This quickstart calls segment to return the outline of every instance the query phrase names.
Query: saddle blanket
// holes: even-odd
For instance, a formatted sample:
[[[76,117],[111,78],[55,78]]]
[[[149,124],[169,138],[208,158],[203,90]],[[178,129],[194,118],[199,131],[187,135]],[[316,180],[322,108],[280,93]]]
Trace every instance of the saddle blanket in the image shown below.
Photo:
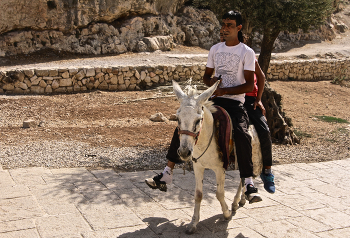
[[[217,111],[213,114],[216,131],[216,136],[220,150],[222,154],[222,158],[223,162],[224,162],[223,167],[227,170],[229,164],[234,162],[234,156],[230,156],[232,148],[233,148],[232,131],[232,123],[229,115],[225,109],[219,106],[215,105]]]

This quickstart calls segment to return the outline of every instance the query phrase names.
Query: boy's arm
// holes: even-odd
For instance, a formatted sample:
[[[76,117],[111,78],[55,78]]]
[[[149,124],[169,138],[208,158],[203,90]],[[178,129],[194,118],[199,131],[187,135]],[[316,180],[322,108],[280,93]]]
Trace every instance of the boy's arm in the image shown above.
[[[222,88],[217,88],[213,95],[217,96],[230,95],[234,95],[241,94],[253,91],[254,87],[254,71],[252,71],[244,70],[244,75],[246,82],[246,83],[234,87]]]
[[[203,78],[203,82],[209,87],[213,85],[218,79],[218,77],[215,77],[211,78],[212,74],[214,73],[214,69],[212,68],[210,68],[206,67],[205,72]]]
[[[266,115],[266,111],[261,101],[262,95],[264,90],[265,80],[265,75],[261,69],[257,61],[255,61],[255,73],[257,78],[257,82],[258,90],[256,99],[253,106],[253,107],[255,111],[257,105],[261,110],[264,116]]]

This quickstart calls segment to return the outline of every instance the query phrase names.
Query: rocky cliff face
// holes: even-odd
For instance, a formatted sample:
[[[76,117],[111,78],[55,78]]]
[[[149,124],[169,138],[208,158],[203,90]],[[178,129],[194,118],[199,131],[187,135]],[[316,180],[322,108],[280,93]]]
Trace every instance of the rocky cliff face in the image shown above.
[[[92,22],[111,22],[119,18],[138,15],[141,16],[147,14],[162,15],[175,14],[178,10],[184,4],[185,0],[174,0],[170,1],[166,0],[80,0],[33,0],[29,1],[25,0],[7,0],[5,1],[0,1],[0,34],[10,31],[18,30],[28,28],[36,30],[58,30],[65,32],[73,29],[85,27]]]
[[[162,50],[169,50],[177,44],[183,44],[191,46],[198,46],[208,49],[219,40],[219,33],[220,25],[214,14],[207,10],[200,10],[183,6],[185,0],[170,1],[166,0],[136,0],[132,1],[100,0],[63,0],[41,1],[10,0],[0,2],[0,9],[7,9],[5,14],[0,14],[0,56],[18,55],[31,53],[46,49],[82,54],[120,54],[128,51],[139,52]]]

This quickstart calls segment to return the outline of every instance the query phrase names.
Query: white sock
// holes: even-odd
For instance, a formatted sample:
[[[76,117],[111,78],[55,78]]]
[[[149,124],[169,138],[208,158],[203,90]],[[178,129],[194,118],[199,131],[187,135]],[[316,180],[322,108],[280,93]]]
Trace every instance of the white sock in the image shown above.
[[[170,167],[166,166],[162,173],[163,175],[163,176],[160,180],[160,181],[164,181],[167,184],[171,184],[172,182],[172,169]]]
[[[247,177],[249,178],[245,178],[245,185],[246,187],[249,183],[250,184],[254,185],[253,180],[253,178],[251,177]]]

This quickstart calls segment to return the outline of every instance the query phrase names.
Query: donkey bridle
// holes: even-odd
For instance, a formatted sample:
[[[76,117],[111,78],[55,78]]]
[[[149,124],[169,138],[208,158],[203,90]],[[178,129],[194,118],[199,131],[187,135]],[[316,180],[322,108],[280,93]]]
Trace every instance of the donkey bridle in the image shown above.
[[[178,128],[177,126],[178,132],[179,137],[182,134],[188,135],[194,137],[195,141],[195,145],[197,144],[198,138],[202,128],[202,124],[201,127],[199,131],[197,133],[186,130],[181,130],[178,125]],[[214,133],[214,127],[212,133],[212,134],[210,138],[209,142],[206,148],[202,154],[197,158],[192,157],[192,160],[196,163],[205,153],[209,147],[211,143]]]

